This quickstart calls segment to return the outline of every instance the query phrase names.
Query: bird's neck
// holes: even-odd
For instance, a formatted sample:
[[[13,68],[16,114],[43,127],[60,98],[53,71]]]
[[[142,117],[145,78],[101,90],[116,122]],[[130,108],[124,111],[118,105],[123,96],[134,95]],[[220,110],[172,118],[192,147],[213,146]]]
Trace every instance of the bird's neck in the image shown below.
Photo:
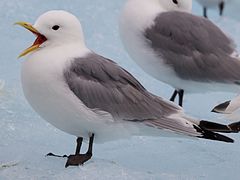
[[[54,38],[52,39],[50,38],[41,45],[41,47],[48,48],[57,48],[63,46],[74,46],[82,48],[85,48],[86,46],[84,40],[84,38],[83,37],[73,36],[69,36],[68,34],[67,38],[63,38],[59,39]]]
[[[52,63],[56,61],[56,64],[60,63],[61,64],[59,61],[63,61],[63,63],[66,61],[68,61],[77,57],[81,57],[91,52],[85,45],[86,44],[75,42],[71,42],[73,43],[59,44],[49,44],[44,47],[39,48],[38,50],[32,53],[27,57],[26,61],[33,62],[35,65],[38,61],[40,64],[40,62],[44,64]]]

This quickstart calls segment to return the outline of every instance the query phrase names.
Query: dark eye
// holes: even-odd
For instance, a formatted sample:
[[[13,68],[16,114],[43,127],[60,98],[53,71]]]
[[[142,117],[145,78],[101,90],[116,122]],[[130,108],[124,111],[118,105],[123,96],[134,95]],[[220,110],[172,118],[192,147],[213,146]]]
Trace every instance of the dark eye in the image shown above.
[[[178,0],[172,0],[173,3],[178,4]]]
[[[55,25],[51,28],[56,31],[57,30],[61,27],[59,25]]]

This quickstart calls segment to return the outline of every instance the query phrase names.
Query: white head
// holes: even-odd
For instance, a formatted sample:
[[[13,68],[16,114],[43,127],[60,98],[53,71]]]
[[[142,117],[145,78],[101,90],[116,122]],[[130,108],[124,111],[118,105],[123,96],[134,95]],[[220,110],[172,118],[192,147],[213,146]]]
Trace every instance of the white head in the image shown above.
[[[33,26],[35,28],[43,35],[48,39],[49,43],[56,43],[63,42],[65,43],[69,41],[73,42],[76,41],[84,41],[84,39],[81,25],[78,19],[72,14],[65,11],[59,10],[52,10],[54,11],[49,11],[43,14],[38,18]]]
[[[19,22],[15,23],[18,24],[24,27],[33,33],[37,36],[37,38],[32,46],[24,51],[20,56],[20,57],[25,55],[39,48],[44,48],[50,46],[58,46],[63,44],[72,43],[79,43],[85,46],[83,33],[81,25],[77,18],[73,15],[72,14],[65,11],[59,10],[53,10],[47,12],[43,14],[38,18],[33,26],[31,24],[24,22]]]

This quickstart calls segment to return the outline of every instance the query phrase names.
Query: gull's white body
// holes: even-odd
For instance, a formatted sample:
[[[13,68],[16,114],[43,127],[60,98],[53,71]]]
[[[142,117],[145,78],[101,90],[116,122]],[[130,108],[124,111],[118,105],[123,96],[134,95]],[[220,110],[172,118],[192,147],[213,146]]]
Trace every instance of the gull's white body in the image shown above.
[[[155,2],[158,4],[151,3],[145,0],[128,0],[122,12],[119,23],[119,29],[121,38],[124,46],[133,60],[147,73],[158,80],[166,83],[170,85],[176,89],[182,89],[183,84],[185,92],[193,93],[217,91],[226,91],[239,93],[239,89],[238,85],[232,85],[221,83],[214,83],[214,84],[181,79],[176,74],[171,67],[165,65],[162,60],[147,43],[143,38],[141,34],[146,28],[151,26],[155,17],[161,12],[167,11],[167,8],[161,7],[159,2]],[[191,13],[191,4],[184,9],[176,9]],[[136,3],[138,5],[136,8]],[[153,2],[154,0],[150,0]],[[231,86],[231,88],[228,87]]]
[[[119,27],[121,37],[124,45],[129,54],[132,58],[139,66],[143,68],[143,70],[155,78],[168,84],[174,85],[180,82],[180,79],[173,75],[174,73],[171,68],[165,66],[162,59],[158,56],[157,56],[153,50],[147,46],[146,42],[142,39],[141,34],[146,27],[150,27],[153,23],[154,17],[156,17],[160,11],[166,11],[157,4],[147,2],[142,0],[138,1],[138,7],[135,6],[137,0],[131,0],[127,2],[120,18]],[[144,8],[144,13],[139,10]],[[175,83],[172,82],[175,81]]]
[[[44,48],[31,54],[22,65],[22,72],[21,74],[23,91],[26,98],[33,108],[40,116],[59,129],[75,136],[88,138],[90,133],[96,133],[96,141],[105,141],[120,138],[125,138],[137,133],[139,129],[138,127],[133,128],[129,122],[125,128],[124,123],[115,123],[110,114],[108,115],[104,114],[100,115],[94,112],[88,108],[76,97],[65,83],[63,75],[64,69],[70,62],[71,58],[84,56],[87,53],[91,51],[86,48],[76,48],[81,46],[81,44],[68,45],[66,46],[61,46],[54,48]]]
[[[159,57],[156,56],[152,49],[148,48],[148,47],[141,38],[141,34],[145,27],[150,27],[153,23],[154,18],[160,11],[164,11],[159,6],[147,2],[145,3],[140,0],[138,6],[140,7],[136,8],[135,7],[136,2],[134,0],[128,1],[126,6],[123,11],[122,15],[120,19],[120,24],[119,28],[121,37],[124,44],[126,48],[132,57],[140,67],[144,67],[144,71],[150,74],[157,79],[161,78],[163,75],[172,79],[172,70],[164,65],[163,62],[159,61]],[[145,11],[143,14],[139,9],[144,9]],[[161,79],[162,81],[166,81],[166,79]],[[145,60],[148,59],[148,61]]]

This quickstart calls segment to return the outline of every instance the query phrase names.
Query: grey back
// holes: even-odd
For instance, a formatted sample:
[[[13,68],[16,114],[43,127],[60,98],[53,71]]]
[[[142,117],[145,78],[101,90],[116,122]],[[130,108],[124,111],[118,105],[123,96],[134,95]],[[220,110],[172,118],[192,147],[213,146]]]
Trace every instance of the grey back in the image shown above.
[[[132,75],[112,61],[96,54],[92,53],[83,58],[77,58],[73,60],[71,65],[64,70],[64,76],[68,85],[74,94],[90,109],[98,109],[110,113],[114,118],[119,119],[138,121],[142,121],[146,119],[158,119],[180,110],[180,108],[164,101],[159,97],[153,95],[146,90]]]
[[[219,28],[210,21],[205,18],[199,17],[188,13],[175,11],[177,12],[166,12],[158,15],[155,20],[155,24],[145,30],[144,36],[148,44],[157,53],[159,57],[164,59],[165,64],[171,66],[179,77],[183,79],[203,82],[207,82],[211,81],[215,82],[232,83],[239,83],[240,77],[240,62],[237,58],[229,57],[234,51],[234,44]]]

